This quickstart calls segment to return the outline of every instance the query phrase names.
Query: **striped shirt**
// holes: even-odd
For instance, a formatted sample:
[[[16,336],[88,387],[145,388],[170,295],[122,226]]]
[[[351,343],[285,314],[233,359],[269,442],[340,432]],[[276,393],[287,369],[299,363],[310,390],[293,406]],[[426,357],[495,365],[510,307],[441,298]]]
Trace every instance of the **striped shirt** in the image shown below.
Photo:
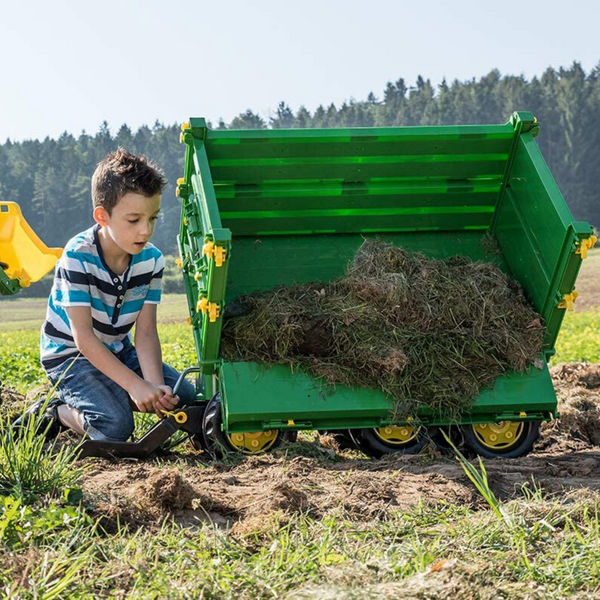
[[[98,237],[99,225],[94,226],[69,240],[56,267],[53,287],[48,302],[46,318],[41,331],[40,351],[42,366],[47,372],[55,369],[68,359],[78,354],[66,308],[74,306],[90,306],[93,331],[103,344],[114,353],[120,352],[142,308],[145,303],[158,304],[161,298],[161,282],[164,266],[164,257],[156,247],[148,243],[140,253],[132,256],[127,270],[121,275],[117,275],[109,268],[104,259]]]

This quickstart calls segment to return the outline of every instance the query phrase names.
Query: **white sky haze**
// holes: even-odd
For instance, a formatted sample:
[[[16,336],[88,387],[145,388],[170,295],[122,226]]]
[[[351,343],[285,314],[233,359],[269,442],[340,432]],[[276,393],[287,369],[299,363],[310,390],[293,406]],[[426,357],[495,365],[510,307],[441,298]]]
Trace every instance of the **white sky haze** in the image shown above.
[[[410,86],[420,74],[436,85],[442,80],[479,78],[495,67],[503,74],[541,75],[549,65],[556,68],[580,61],[587,73],[600,63],[600,2],[516,1],[493,2],[469,0],[440,1],[330,0],[280,1],[124,0],[68,1],[0,0],[0,141],[60,136],[62,132],[94,134],[105,119],[114,133],[124,122],[135,130],[143,124],[184,122],[189,116],[205,116],[215,124],[220,117],[227,121],[249,108],[267,118],[283,99],[295,111],[303,104],[312,112],[318,105],[365,99],[371,90],[380,98],[386,83],[403,77]]]

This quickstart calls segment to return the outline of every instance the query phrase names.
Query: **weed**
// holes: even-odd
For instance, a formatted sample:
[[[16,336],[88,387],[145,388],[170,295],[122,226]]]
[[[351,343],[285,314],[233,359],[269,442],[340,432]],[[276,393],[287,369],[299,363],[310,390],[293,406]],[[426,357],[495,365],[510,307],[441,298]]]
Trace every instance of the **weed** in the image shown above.
[[[56,384],[50,391],[38,413],[24,419],[18,433],[13,430],[7,418],[0,414],[0,493],[11,493],[26,499],[34,498],[37,494],[58,495],[76,486],[86,467],[73,465],[79,446],[75,445],[60,444],[57,439],[47,442],[42,424],[43,414],[56,388]]]

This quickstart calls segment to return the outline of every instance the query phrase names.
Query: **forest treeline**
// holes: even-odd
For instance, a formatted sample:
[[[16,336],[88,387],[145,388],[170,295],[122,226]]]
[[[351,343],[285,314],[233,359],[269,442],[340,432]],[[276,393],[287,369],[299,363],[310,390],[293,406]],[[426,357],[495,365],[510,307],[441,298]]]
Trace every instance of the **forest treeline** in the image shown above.
[[[537,141],[576,219],[587,220],[600,228],[600,64],[588,74],[579,63],[574,63],[570,68],[548,69],[540,76],[527,81],[523,76],[502,75],[496,70],[477,80],[445,82],[435,88],[429,80],[419,77],[413,87],[402,79],[388,83],[380,97],[372,93],[364,100],[319,106],[313,113],[302,107],[295,112],[282,101],[268,121],[249,109],[227,124],[222,121],[212,125],[217,128],[313,128],[490,123],[504,123],[514,110],[531,110],[541,123],[541,132]],[[15,143],[8,140],[0,146],[0,200],[17,201],[34,229],[48,245],[63,246],[69,237],[91,225],[90,178],[97,163],[105,154],[119,146],[152,158],[166,173],[169,183],[164,195],[162,221],[157,229],[154,241],[164,252],[175,253],[179,219],[179,207],[174,195],[175,181],[182,175],[184,150],[179,143],[179,126],[157,123],[153,127],[143,126],[134,132],[126,124],[113,134],[105,122],[95,135],[65,133],[57,139],[31,140]]]

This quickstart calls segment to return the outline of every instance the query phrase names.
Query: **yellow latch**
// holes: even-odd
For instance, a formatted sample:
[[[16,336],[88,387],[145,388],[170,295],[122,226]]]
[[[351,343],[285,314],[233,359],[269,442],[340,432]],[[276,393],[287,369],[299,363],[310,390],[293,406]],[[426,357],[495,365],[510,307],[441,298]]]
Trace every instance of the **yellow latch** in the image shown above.
[[[177,181],[177,186],[175,189],[175,195],[178,199],[181,193],[181,186],[185,183],[185,179],[184,177],[180,177]]]
[[[216,267],[221,267],[225,261],[227,252],[225,248],[220,246],[215,245],[213,241],[207,241],[203,246],[202,250],[202,254],[214,259]]]
[[[587,258],[588,254],[588,250],[594,247],[598,240],[597,236],[591,235],[589,238],[582,240],[575,254],[580,254],[582,259]]]
[[[207,297],[203,297],[198,300],[197,305],[197,312],[202,312],[203,316],[208,313],[210,322],[216,322],[216,321],[220,314],[220,307],[218,303],[214,303],[208,302]]]
[[[194,279],[196,282],[200,280],[201,278],[201,272],[196,272],[194,276]]]
[[[177,258],[176,257],[175,262],[178,268],[183,268],[182,258]]]
[[[208,307],[209,319],[210,322],[216,322],[216,321],[219,316],[220,312],[220,308],[218,304],[216,303],[209,303]]]
[[[185,182],[185,178],[180,178],[178,179],[177,180],[177,184],[175,192],[176,197],[180,197],[181,187]]]
[[[180,143],[182,143],[184,139],[184,132],[185,130],[190,128],[190,126],[189,122],[188,122],[181,124],[181,128],[180,139],[179,138]]]
[[[187,422],[188,418],[187,414],[185,412],[181,411],[177,412],[165,410],[161,410],[161,411],[165,417],[174,417],[175,421],[179,424],[182,424]]]
[[[198,300],[197,304],[196,309],[197,312],[201,312],[204,314],[206,314],[208,307],[208,301],[206,297],[203,297]]]
[[[291,419],[289,419],[287,424],[289,425],[287,426],[295,426],[295,421]]]
[[[565,308],[569,311],[573,311],[573,307],[576,300],[579,294],[575,291],[569,294],[565,294],[563,297],[563,301],[559,303],[558,308],[561,309],[565,309]]]

